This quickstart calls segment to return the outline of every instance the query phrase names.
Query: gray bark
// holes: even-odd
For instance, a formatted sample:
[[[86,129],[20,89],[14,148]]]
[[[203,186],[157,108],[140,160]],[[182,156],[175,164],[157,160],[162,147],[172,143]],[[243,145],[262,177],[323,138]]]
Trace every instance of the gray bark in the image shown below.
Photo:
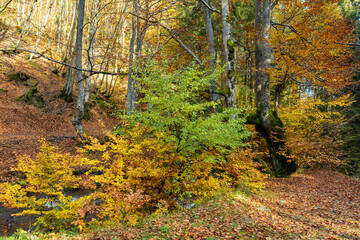
[[[72,123],[75,129],[81,138],[82,136],[83,138],[83,131],[82,124],[81,122],[84,116],[84,79],[81,70],[76,70],[76,75],[78,90],[77,108],[76,113],[73,119],[72,118]],[[79,69],[83,68],[82,67],[82,60],[83,32],[84,18],[85,0],[79,0],[78,20],[77,25],[76,43],[75,47],[76,51],[76,55],[75,66]]]
[[[226,65],[226,78],[227,88],[226,107],[235,107],[236,103],[237,85],[235,77],[235,51],[233,42],[231,38],[231,27],[227,20],[229,15],[229,0],[221,0],[221,11],[222,25],[223,45],[223,49],[224,61]]]
[[[68,37],[69,46],[67,56],[68,60],[73,67],[75,60],[75,56],[72,55],[74,49],[73,44],[75,36],[76,24],[76,20],[78,13],[77,9],[79,5],[75,4],[74,6],[74,10],[72,24]],[[75,78],[73,69],[71,68],[67,68],[66,81],[64,92],[64,97],[71,99],[72,97],[72,93],[74,82],[74,78]]]
[[[270,38],[271,16],[271,0],[264,0],[263,3],[262,31],[262,57],[260,67],[261,65],[260,85],[261,83],[261,97],[260,102],[261,106],[260,117],[265,127],[270,131],[272,127],[269,119],[270,103],[270,75],[269,71],[271,66],[271,53]]]
[[[261,70],[260,72],[261,66],[261,61],[262,57],[261,50],[261,44],[262,42],[261,37],[261,33],[262,29],[261,24],[262,16],[261,11],[262,13],[262,7],[261,0],[256,0],[255,17],[255,28],[256,32],[255,53],[255,60],[256,76],[255,85],[256,85],[255,89],[256,95],[256,108],[260,110],[261,96],[261,90],[262,86],[261,81]]]
[[[275,111],[270,115],[270,75],[269,71],[271,66],[271,51],[270,40],[271,14],[272,6],[270,0],[256,0],[256,7],[255,26],[258,32],[256,42],[255,56],[256,64],[256,99],[257,115],[261,123],[255,123],[258,131],[262,133],[268,144],[270,156],[273,164],[274,171],[277,176],[287,176],[291,173],[296,170],[296,164],[287,162],[287,157],[278,152],[285,149],[284,139],[284,132],[281,120],[277,115]]]
[[[97,31],[97,24],[98,20],[97,15],[98,17],[99,0],[97,0],[93,2],[94,6],[90,16],[90,27],[89,34],[88,39],[89,37],[88,56],[88,69],[93,69],[94,54],[95,36],[95,35]],[[85,91],[85,100],[84,98],[85,103],[89,103],[90,99],[91,89],[91,76],[88,76],[86,80]]]
[[[128,83],[127,92],[126,107],[126,111],[129,115],[135,108],[135,102],[133,102],[134,97],[132,96],[137,93],[134,90],[133,68],[134,56],[135,41],[136,35],[136,24],[137,24],[135,16],[133,16],[132,19],[132,33],[130,41],[129,56],[129,68]],[[135,0],[134,1],[134,10],[133,10],[135,15],[137,14]]]
[[[202,7],[204,18],[207,36],[207,41],[209,49],[210,55],[210,69],[213,71],[216,67],[216,58],[217,58],[215,45],[214,40],[214,35],[211,17],[211,13],[207,6],[202,2]],[[212,101],[218,101],[219,99],[219,95],[217,89],[217,84],[215,79],[214,79],[210,81],[210,96]],[[204,0],[205,3],[209,5],[209,0]]]

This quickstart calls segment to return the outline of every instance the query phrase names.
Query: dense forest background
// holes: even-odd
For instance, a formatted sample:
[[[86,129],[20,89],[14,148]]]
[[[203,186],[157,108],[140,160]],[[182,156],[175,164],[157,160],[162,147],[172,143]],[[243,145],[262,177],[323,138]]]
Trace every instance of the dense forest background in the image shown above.
[[[354,177],[360,177],[360,112],[359,97],[360,1],[352,0],[188,0],[77,0],[1,0],[0,5],[0,49],[2,57],[1,66],[0,99],[2,112],[0,118],[0,149],[4,152],[1,173],[0,199],[5,207],[26,209],[19,214],[37,215],[37,223],[45,229],[60,230],[75,226],[81,231],[95,225],[108,226],[115,223],[135,225],[149,213],[161,213],[202,203],[220,194],[225,195],[236,190],[257,193],[264,189],[269,177],[288,177],[297,171],[323,169],[341,172]],[[41,137],[40,146],[30,151],[23,147],[30,137]],[[86,195],[75,200],[67,191],[88,190]],[[313,175],[324,176],[324,172],[312,171]],[[24,138],[16,143],[17,136]]]

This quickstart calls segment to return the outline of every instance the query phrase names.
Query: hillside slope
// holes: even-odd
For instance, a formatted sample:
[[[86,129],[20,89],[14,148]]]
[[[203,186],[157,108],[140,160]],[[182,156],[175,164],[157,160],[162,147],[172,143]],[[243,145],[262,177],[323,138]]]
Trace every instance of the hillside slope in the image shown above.
[[[57,67],[52,62],[39,58],[35,59],[30,63],[26,58],[29,54],[21,53],[10,53],[2,51],[0,55],[0,160],[2,163],[0,166],[0,181],[5,181],[12,178],[11,169],[15,163],[17,154],[26,154],[33,155],[38,150],[39,146],[38,141],[40,137],[44,137],[56,145],[62,150],[68,152],[74,151],[74,147],[78,140],[71,122],[76,106],[75,102],[68,102],[58,97],[65,83],[65,79],[57,75],[51,71]],[[90,134],[94,136],[99,136],[105,130],[109,130],[116,125],[118,121],[107,112],[95,105],[90,111],[91,117],[91,121],[84,121],[84,129]],[[26,95],[30,89],[37,89],[29,101]],[[0,49],[4,49],[9,44],[4,41],[0,44]],[[25,78],[19,80],[19,74]]]

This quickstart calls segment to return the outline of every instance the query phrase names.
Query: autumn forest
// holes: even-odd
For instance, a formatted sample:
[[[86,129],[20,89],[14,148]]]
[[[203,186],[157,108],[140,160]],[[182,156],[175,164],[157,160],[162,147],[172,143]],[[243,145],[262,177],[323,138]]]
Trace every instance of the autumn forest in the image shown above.
[[[0,171],[0,237],[6,239],[300,239],[360,239],[360,1],[356,0],[0,0]]]

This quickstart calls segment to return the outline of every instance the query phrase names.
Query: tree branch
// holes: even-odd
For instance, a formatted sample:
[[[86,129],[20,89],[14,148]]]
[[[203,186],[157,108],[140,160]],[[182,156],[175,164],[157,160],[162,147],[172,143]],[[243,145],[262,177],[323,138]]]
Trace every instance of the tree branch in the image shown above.
[[[308,40],[305,38],[300,36],[297,30],[292,26],[287,24],[279,23],[271,21],[271,25],[274,26],[281,26],[289,28],[291,31],[298,35],[299,35],[300,39],[304,42],[310,44],[314,43],[313,42]],[[351,46],[360,47],[360,43],[335,43],[333,44],[346,45]],[[330,44],[328,43],[323,43],[326,44]]]
[[[80,70],[80,71],[89,73],[89,76],[97,74],[101,74],[119,76],[125,76],[129,74],[127,73],[122,72],[120,73],[114,73],[103,71],[96,71],[87,69],[79,68],[76,67],[71,65],[64,62],[58,61],[47,56],[41,53],[32,51],[25,49],[17,48],[13,50],[15,50],[27,52],[35,54],[40,56],[48,60],[65,66],[76,70]],[[7,51],[5,50],[0,50],[1,51]]]
[[[5,5],[1,11],[0,10],[0,15],[4,10],[5,12],[5,10],[12,1],[13,0],[9,0]]]
[[[271,10],[273,10],[275,6],[276,6],[279,1],[280,0],[275,0],[272,4],[271,6]]]
[[[156,21],[152,21],[130,12],[130,14],[141,19],[150,23],[157,24],[169,32],[170,36],[185,50],[186,50],[187,53],[192,56],[199,65],[203,68],[204,68],[204,66],[201,60],[195,55],[193,51],[182,42],[175,34],[171,29],[163,24],[153,16],[152,18],[156,19],[154,20]]]
[[[198,0],[203,3],[205,7],[206,6],[210,11],[217,13],[221,15],[221,12],[218,10],[214,8],[210,5],[204,0]]]

